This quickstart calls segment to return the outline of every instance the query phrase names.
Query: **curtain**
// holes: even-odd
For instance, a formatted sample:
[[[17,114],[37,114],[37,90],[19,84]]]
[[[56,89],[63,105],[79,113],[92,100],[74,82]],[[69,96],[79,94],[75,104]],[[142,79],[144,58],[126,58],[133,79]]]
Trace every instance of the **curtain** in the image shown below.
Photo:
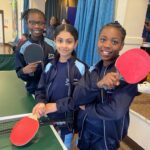
[[[78,46],[76,50],[78,58],[79,58],[85,62],[89,65],[93,65],[94,64],[99,60],[99,56],[97,52],[97,45],[99,33],[100,28],[105,24],[109,22],[113,21],[114,12],[115,0],[78,0],[77,11],[76,15],[75,26],[77,29],[79,33],[79,37]]]
[[[27,22],[23,20],[22,22],[23,26],[23,33],[29,33],[29,31],[27,26]],[[24,0],[23,11],[25,11],[25,10],[29,9],[29,0]]]
[[[52,16],[55,16],[60,21],[64,18],[66,18],[66,13],[67,15],[66,10],[67,12],[66,8],[66,4],[65,1],[59,0],[46,0],[45,7],[45,12],[47,23],[45,24],[49,25],[49,21]]]
[[[76,13],[77,7],[68,7],[67,16],[68,21],[69,19],[70,24],[74,25],[75,20],[76,16]]]

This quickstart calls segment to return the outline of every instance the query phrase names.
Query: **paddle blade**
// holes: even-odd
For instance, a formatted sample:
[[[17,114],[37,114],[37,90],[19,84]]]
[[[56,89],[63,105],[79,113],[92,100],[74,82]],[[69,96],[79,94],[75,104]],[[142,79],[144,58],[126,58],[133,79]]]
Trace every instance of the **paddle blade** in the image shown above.
[[[28,143],[29,142],[30,142],[37,132],[39,128],[39,125],[38,120],[33,119],[29,117],[25,117],[23,118],[19,121],[16,123],[11,132],[10,136],[10,140],[12,144],[18,146],[22,146]]]
[[[144,50],[137,48],[136,48],[127,51],[120,56],[118,58],[115,65],[117,69],[126,82],[132,84],[137,83],[144,79],[148,74],[150,71],[150,57]]]
[[[28,46],[26,48],[24,52],[24,58],[27,64],[36,62],[40,62],[41,61],[42,62],[44,58],[43,48],[39,45],[34,43],[33,43]]]

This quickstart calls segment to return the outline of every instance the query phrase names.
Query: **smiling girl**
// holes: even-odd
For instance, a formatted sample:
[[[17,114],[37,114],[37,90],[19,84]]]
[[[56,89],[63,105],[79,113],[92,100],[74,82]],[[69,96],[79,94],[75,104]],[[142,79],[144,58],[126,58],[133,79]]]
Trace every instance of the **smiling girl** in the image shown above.
[[[16,64],[16,70],[17,76],[26,82],[26,88],[28,93],[30,94],[34,94],[36,89],[37,89],[38,82],[39,82],[42,71],[42,65],[41,65],[37,63],[33,63],[27,64],[25,61],[24,56],[24,52],[27,46],[31,45],[33,43],[40,45],[43,49],[44,55],[44,65],[46,65],[50,56],[53,57],[55,52],[53,47],[47,42],[45,36],[44,38],[43,33],[45,29],[45,23],[46,21],[45,16],[43,12],[37,9],[33,8],[32,8],[25,11],[22,16],[22,19],[24,19],[30,32],[29,36],[26,39],[26,40],[19,45],[16,51],[16,60],[15,58]]]
[[[55,39],[57,51],[58,54],[57,54],[56,58],[51,60],[47,65],[41,77],[38,87],[38,89],[35,95],[36,98],[38,103],[33,109],[33,114],[37,114],[41,116],[48,113],[48,115],[51,119],[55,120],[64,121],[59,123],[55,122],[54,123],[55,126],[59,132],[61,137],[68,149],[70,149],[74,130],[74,115],[77,115],[72,111],[65,111],[68,107],[66,103],[60,103],[69,97],[72,97],[75,85],[77,84],[80,78],[84,75],[87,68],[87,66],[82,62],[76,58],[74,49],[76,48],[78,41],[78,33],[76,29],[71,25],[67,24],[64,25],[64,24],[57,27],[55,33]],[[54,113],[49,113],[50,109],[51,111],[51,107],[54,103],[56,109],[56,102],[59,103],[60,101],[59,110],[61,110]]]

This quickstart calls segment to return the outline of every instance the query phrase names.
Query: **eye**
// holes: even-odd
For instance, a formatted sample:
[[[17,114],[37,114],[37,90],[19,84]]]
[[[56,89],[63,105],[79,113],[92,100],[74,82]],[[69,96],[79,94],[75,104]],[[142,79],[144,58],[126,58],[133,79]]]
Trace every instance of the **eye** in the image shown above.
[[[59,38],[55,40],[57,41],[55,42],[59,43],[63,43],[63,39]]]
[[[70,39],[68,40],[66,40],[67,45],[68,44],[72,44],[74,41]]]
[[[44,26],[45,24],[45,22],[39,21],[30,20],[28,21],[30,25],[31,24],[33,26],[37,25],[40,26]]]
[[[45,24],[45,22],[42,22],[40,21],[36,23],[40,26],[44,26]]]
[[[106,38],[102,37],[100,37],[99,40],[101,42],[105,42],[106,40]]]
[[[37,23],[35,21],[31,20],[27,21],[32,25],[35,25]]]
[[[119,41],[117,40],[112,40],[112,44],[115,45],[119,44]]]

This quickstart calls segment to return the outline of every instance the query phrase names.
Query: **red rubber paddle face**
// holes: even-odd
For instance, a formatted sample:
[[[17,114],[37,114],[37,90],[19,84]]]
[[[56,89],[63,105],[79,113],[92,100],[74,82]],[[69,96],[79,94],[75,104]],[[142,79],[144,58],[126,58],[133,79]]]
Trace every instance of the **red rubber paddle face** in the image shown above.
[[[136,48],[127,51],[120,56],[118,58],[115,65],[117,69],[126,82],[132,84],[137,83],[144,79],[148,74],[150,71],[150,56],[144,50],[137,48]]]
[[[24,118],[17,122],[13,128],[10,135],[10,140],[12,144],[18,146],[22,146],[28,143],[29,142],[30,142],[37,132],[39,128],[39,124],[38,120],[33,119],[28,117],[24,117]]]

